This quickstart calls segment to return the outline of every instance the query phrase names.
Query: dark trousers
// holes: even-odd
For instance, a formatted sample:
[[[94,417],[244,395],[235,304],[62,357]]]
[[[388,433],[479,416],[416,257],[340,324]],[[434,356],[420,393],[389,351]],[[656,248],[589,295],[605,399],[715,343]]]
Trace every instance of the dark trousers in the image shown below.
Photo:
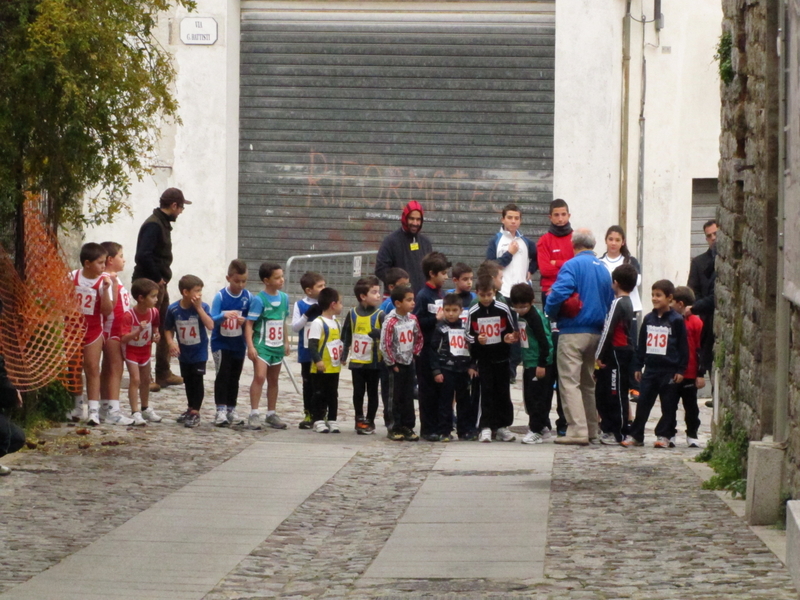
[[[353,404],[356,418],[364,418],[363,404],[365,392],[368,399],[366,419],[370,422],[374,422],[377,412],[379,404],[379,387],[380,373],[379,369],[359,367],[351,370],[353,389]]]
[[[415,361],[418,387],[418,399],[420,422],[420,435],[425,436],[436,434],[440,429],[438,408],[439,386],[434,380],[430,359],[430,349],[426,348]]]
[[[627,433],[628,427],[630,366],[633,354],[633,350],[613,348],[610,360],[604,368],[595,371],[596,377],[596,386],[595,391],[597,412],[601,420],[600,427],[604,433],[612,433],[618,441],[622,441]]]
[[[204,387],[203,380],[206,370],[206,362],[190,363],[179,362],[181,375],[184,379],[185,389],[188,406],[191,409],[200,411],[204,398]]]
[[[523,372],[523,394],[525,406],[529,419],[528,427],[530,431],[539,433],[545,428],[552,428],[549,416],[552,404],[553,391],[553,379],[552,374],[553,366],[545,367],[545,377],[536,379],[536,367],[525,368]]]
[[[164,325],[168,307],[170,303],[167,285],[159,285],[158,303],[157,306],[159,313],[159,326],[160,340],[156,345],[155,376],[155,382],[161,381],[168,377],[171,373],[169,348],[164,331]]]
[[[214,385],[215,403],[218,406],[225,406],[233,408],[237,405],[237,400],[239,389],[239,382],[244,362],[244,357],[237,355],[229,350],[219,350],[220,354],[220,358]]]
[[[640,396],[637,404],[636,415],[629,434],[640,442],[644,442],[644,433],[646,424],[657,397],[660,397],[661,403],[662,415],[655,429],[656,436],[670,438],[675,435],[676,412],[679,399],[679,386],[673,381],[674,371],[644,371],[640,384]]]
[[[301,376],[303,388],[303,400],[304,412],[309,415],[311,415],[313,411],[313,381],[311,375],[311,362],[301,362]]]
[[[478,369],[481,380],[481,396],[479,420],[480,429],[488,428],[495,430],[501,427],[507,427],[513,423],[513,407],[510,396],[510,373],[508,361],[494,362],[485,359],[478,362]]]
[[[517,367],[521,364],[522,360],[521,353],[521,346],[520,342],[516,342],[510,345],[509,365],[509,369],[511,380],[516,379],[517,371]]]
[[[630,329],[631,340],[633,341],[633,354],[635,355],[638,343],[638,318],[641,313],[637,312],[633,314],[635,318],[631,320]],[[639,390],[639,383],[635,379],[635,374],[633,369],[629,369],[629,390]]]
[[[469,375],[467,372],[459,372],[447,370],[441,370],[444,380],[439,386],[440,393],[438,402],[439,414],[439,428],[436,434],[448,436],[452,433],[453,413],[453,401],[455,397],[457,420],[456,430],[460,438],[475,430],[476,412],[475,405],[472,404]]]
[[[336,421],[338,413],[338,395],[339,373],[312,373],[311,376],[314,394],[313,401],[312,421],[326,420],[326,414],[329,421]]]
[[[398,429],[402,427],[413,429],[416,425],[413,401],[414,385],[414,363],[410,365],[404,365],[398,364],[388,368],[389,380],[389,390],[391,398],[391,404],[393,424],[393,429]]]
[[[0,457],[16,452],[21,449],[25,442],[25,432],[4,415],[0,412]],[[16,395],[14,395],[14,402],[16,402]]]
[[[556,394],[556,404],[557,414],[556,427],[557,431],[566,431],[567,427],[567,422],[563,411],[563,407],[559,384],[557,362],[555,359],[552,368],[552,373],[554,389]],[[553,356],[556,357],[558,348],[559,333],[557,332],[552,332],[553,350]]]
[[[686,435],[691,438],[697,438],[700,424],[699,411],[697,395],[696,379],[685,379],[678,385],[679,389],[679,397],[683,404],[685,413]],[[672,427],[677,431],[677,421]]]
[[[393,422],[392,399],[390,391],[390,378],[389,369],[385,363],[381,361],[379,365],[380,381],[380,393],[383,405],[383,412],[384,424],[390,432],[393,428]]]

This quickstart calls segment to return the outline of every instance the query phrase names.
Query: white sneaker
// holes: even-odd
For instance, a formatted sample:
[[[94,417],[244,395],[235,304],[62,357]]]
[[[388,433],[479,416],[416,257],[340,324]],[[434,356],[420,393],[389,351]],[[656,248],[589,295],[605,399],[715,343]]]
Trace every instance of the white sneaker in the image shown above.
[[[321,420],[314,422],[313,426],[314,430],[318,433],[329,433],[330,429],[324,420]]]
[[[526,434],[521,441],[521,443],[526,444],[539,444],[543,443],[544,439],[542,434],[534,432],[529,430]]]
[[[546,427],[542,429],[540,433],[542,440],[546,441],[551,439],[553,436],[551,429],[548,427]]]
[[[496,436],[497,441],[507,442],[511,442],[516,440],[516,436],[506,427],[502,427],[497,429]]]
[[[676,446],[676,437],[674,436],[669,439],[669,448],[675,448]]]
[[[699,439],[687,437],[687,443],[688,447],[693,448],[701,448],[703,447]]]
[[[215,416],[214,425],[218,427],[229,426],[230,424],[227,417],[227,413],[225,409],[217,411]]]
[[[602,433],[599,439],[601,444],[606,445],[619,445],[614,434],[609,432],[609,433]]]
[[[74,422],[78,422],[84,419],[84,411],[82,407],[76,407],[68,413],[68,419]]]
[[[120,411],[115,410],[113,411],[108,411],[105,420],[107,422],[110,424],[124,426],[129,426],[134,424],[134,420],[122,414]]]
[[[492,439],[492,432],[490,428],[485,428],[481,430],[478,442],[491,443]]]
[[[99,426],[100,424],[99,415],[98,411],[90,411],[88,417],[87,421],[87,425],[94,426]]]
[[[107,422],[105,421],[109,419],[109,417],[112,413],[109,406],[101,404],[99,411],[99,419],[101,423]]]
[[[132,414],[132,420],[134,426],[146,426],[147,422],[142,416],[141,412],[137,411]]]
[[[150,422],[157,423],[162,421],[162,417],[157,414],[152,408],[148,406],[147,408],[142,411],[142,417],[146,420]]]
[[[340,429],[338,423],[335,421],[329,421],[327,422],[328,428],[330,433],[340,433]]]
[[[251,430],[261,430],[262,428],[260,417],[260,413],[252,413],[248,418],[247,428]]]
[[[226,415],[227,420],[230,425],[243,425],[244,421],[242,417],[234,410],[229,410]]]

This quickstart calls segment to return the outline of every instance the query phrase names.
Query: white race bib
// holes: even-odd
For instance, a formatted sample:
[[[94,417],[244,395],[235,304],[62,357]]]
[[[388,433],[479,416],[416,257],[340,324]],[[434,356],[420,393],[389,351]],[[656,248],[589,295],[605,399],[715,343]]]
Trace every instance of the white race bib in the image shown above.
[[[453,356],[469,356],[469,350],[464,331],[460,329],[449,329],[449,340],[450,350]]]
[[[91,287],[77,286],[75,288],[77,297],[80,305],[82,314],[87,315],[94,315],[98,299],[98,291]]]
[[[501,334],[501,317],[486,317],[478,319],[478,335],[486,335],[487,339],[486,345],[491,345],[501,343],[502,339]]]
[[[133,339],[126,343],[129,345],[139,347],[144,347],[151,343],[152,339],[152,323],[148,322],[143,326],[138,335]]]
[[[351,358],[352,361],[361,362],[371,362],[373,350],[373,340],[369,335],[357,333],[353,335],[353,340]]]
[[[657,326],[647,325],[646,354],[658,355],[665,356],[667,353],[667,348],[670,331],[670,327],[662,326]]]
[[[519,331],[520,339],[520,344],[522,348],[529,348],[529,345],[527,332],[527,328],[523,323],[520,327]]]
[[[196,317],[192,317],[186,320],[175,320],[179,343],[188,346],[200,344],[201,342],[199,319]]]
[[[396,325],[397,337],[399,344],[399,351],[404,352],[413,351],[414,339],[413,322]]]
[[[443,304],[443,299],[438,299],[432,304],[428,304],[428,311],[433,314],[437,314],[440,309],[442,308]]]
[[[343,350],[343,344],[341,340],[334,340],[326,343],[326,347],[330,355],[332,367],[341,367],[341,358]]]
[[[237,337],[242,336],[242,329],[237,316],[232,318],[225,318],[220,325],[220,332],[223,337]],[[225,311],[228,312],[234,312],[239,316],[243,315],[241,311]]]
[[[462,321],[463,326],[466,328],[469,314],[469,309],[467,308],[463,308],[460,317]]]
[[[284,337],[283,332],[284,322],[281,320],[268,320],[263,324],[262,337],[263,342],[266,346],[273,347],[280,347],[284,345]]]

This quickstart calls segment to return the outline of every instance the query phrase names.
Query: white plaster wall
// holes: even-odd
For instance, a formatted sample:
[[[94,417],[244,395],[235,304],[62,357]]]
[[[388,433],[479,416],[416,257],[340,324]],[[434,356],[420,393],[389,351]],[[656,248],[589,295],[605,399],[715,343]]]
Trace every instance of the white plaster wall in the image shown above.
[[[239,0],[199,0],[197,10],[190,16],[213,17],[218,22],[218,41],[212,46],[184,45],[179,38],[180,19],[191,15],[181,8],[160,18],[159,39],[173,55],[177,74],[175,89],[182,124],[166,126],[162,133],[161,148],[154,173],[133,184],[129,201],[133,216],[121,215],[114,223],[88,229],[84,241],[115,241],[124,245],[127,264],[122,280],[128,284],[133,270],[136,243],[139,227],[158,205],[160,193],[168,187],[179,187],[191,204],[173,225],[173,279],[170,285],[170,298],[178,298],[177,281],[183,275],[191,273],[203,279],[209,301],[214,292],[224,285],[228,262],[236,257],[238,217],[238,184]]]

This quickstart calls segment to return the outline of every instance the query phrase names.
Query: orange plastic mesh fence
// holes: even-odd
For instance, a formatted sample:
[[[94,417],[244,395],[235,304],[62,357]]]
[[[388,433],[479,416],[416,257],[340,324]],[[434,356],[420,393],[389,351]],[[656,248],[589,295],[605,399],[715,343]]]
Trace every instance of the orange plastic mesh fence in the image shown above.
[[[20,278],[8,253],[0,247],[0,294],[5,308],[0,318],[0,352],[5,358],[10,379],[20,391],[26,392],[38,389],[59,378],[71,393],[76,394],[82,392],[81,377],[82,347],[85,325],[69,275],[68,262],[55,236],[45,224],[44,217],[37,207],[38,197],[28,195],[24,205],[25,233],[25,280]]]

